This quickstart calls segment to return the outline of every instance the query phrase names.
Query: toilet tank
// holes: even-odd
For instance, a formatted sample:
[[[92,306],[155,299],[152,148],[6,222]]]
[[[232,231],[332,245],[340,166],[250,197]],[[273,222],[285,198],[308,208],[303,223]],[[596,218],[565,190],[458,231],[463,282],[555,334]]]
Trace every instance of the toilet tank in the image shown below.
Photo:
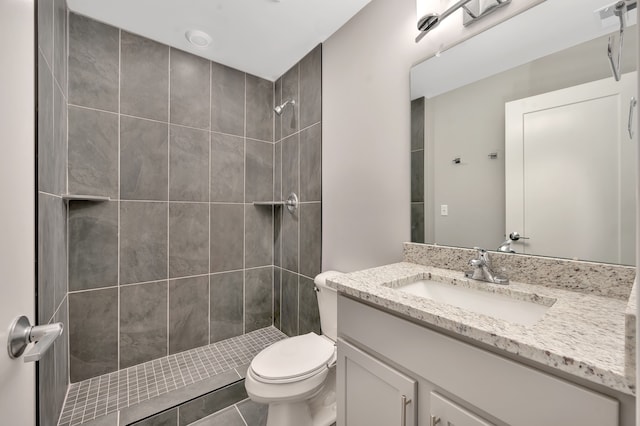
[[[314,281],[317,289],[316,293],[317,297],[320,317],[322,334],[336,342],[337,339],[337,291],[328,287],[326,281],[330,278],[335,276],[342,275],[342,273],[335,271],[326,271],[316,276]]]

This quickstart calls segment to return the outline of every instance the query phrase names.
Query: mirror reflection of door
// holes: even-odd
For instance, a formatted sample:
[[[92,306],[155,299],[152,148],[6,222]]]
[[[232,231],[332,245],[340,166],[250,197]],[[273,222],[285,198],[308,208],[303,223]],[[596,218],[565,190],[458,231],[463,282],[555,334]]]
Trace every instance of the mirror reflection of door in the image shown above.
[[[620,82],[609,78],[506,103],[505,107],[506,143],[506,235],[515,230],[530,239],[514,242],[512,247],[519,253],[543,253],[550,256],[614,263],[633,264],[635,257],[634,165],[637,138],[634,133],[632,141],[628,130],[631,101],[636,98],[636,72],[624,74]]]

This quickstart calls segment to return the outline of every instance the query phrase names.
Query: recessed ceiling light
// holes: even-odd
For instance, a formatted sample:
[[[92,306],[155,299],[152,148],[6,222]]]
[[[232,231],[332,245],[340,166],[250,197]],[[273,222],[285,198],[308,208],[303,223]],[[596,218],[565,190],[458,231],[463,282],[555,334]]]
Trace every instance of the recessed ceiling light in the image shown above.
[[[207,48],[211,44],[212,40],[211,37],[206,33],[202,31],[198,30],[188,30],[185,34],[186,39],[194,46],[201,49]]]

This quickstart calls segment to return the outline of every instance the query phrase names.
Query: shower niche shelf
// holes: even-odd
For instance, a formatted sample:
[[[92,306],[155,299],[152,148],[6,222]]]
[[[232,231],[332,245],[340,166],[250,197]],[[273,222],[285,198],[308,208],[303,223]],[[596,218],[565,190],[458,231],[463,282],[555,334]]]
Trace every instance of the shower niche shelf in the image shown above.
[[[107,196],[87,195],[64,194],[60,195],[65,202],[75,201],[79,201],[100,202],[107,202],[111,200],[111,198]]]
[[[258,206],[286,206],[289,212],[293,214],[296,210],[298,206],[298,198],[295,193],[291,193],[286,200],[280,201],[271,201],[257,202],[253,202],[253,205]]]

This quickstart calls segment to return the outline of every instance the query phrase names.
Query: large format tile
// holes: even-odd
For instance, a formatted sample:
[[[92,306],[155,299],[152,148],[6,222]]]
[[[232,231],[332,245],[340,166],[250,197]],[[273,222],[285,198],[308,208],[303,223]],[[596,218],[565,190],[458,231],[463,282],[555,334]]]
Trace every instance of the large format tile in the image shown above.
[[[209,129],[210,113],[210,61],[186,52],[172,48],[170,52],[170,119],[171,123],[204,129]]]
[[[125,368],[167,355],[167,281],[156,282],[120,287],[120,369]]]
[[[281,306],[281,330],[289,336],[293,336],[298,335],[298,274],[283,270],[282,275],[281,289],[282,293]]]
[[[78,201],[69,202],[69,291],[75,291],[117,285],[118,281],[118,202],[106,202],[98,203]]]
[[[57,423],[56,414],[55,383],[55,354],[53,350],[48,350],[43,356],[37,364],[39,375],[39,380],[38,384],[39,390],[39,410],[40,419],[39,426],[55,426]]]
[[[305,128],[320,121],[322,113],[322,45],[320,44],[315,48],[300,61],[300,129]]]
[[[77,105],[110,111],[118,112],[119,81],[119,29],[70,12],[69,17],[69,57],[68,61],[69,97],[69,103]]]
[[[273,142],[273,83],[267,80],[251,75],[246,75],[246,137],[271,142]]]
[[[245,163],[244,138],[216,133],[211,133],[211,167],[210,200],[217,202],[244,202],[245,170]]]
[[[266,267],[264,268],[250,269],[245,271],[245,333],[272,325],[273,321],[273,267]]]
[[[69,145],[68,156],[69,160],[68,169],[68,184],[70,193],[74,194],[107,196],[118,199],[118,128],[119,124],[118,115],[100,111],[70,106],[68,111],[69,127],[68,141]]]
[[[424,202],[424,150],[419,150],[411,152],[411,202]]]
[[[246,140],[246,168],[245,172],[246,178],[245,189],[245,202],[262,201],[270,201],[273,195],[273,145],[268,143],[258,141]]]
[[[275,81],[274,86],[274,106],[282,104],[282,77]],[[274,115],[274,141],[276,142],[282,139],[282,121],[281,116]]]
[[[295,101],[295,105],[290,104],[286,106],[281,115],[281,120],[282,138],[284,138],[295,133],[300,129],[299,124],[299,65],[296,64],[282,76],[282,102],[289,100]]]
[[[57,338],[54,344],[53,351],[55,354],[55,388],[54,390],[57,410],[55,420],[58,419],[63,407],[67,393],[69,382],[69,341],[68,300],[65,296],[53,319],[53,322],[62,322],[64,326],[63,334]]]
[[[320,203],[315,203],[311,204],[300,204],[300,273],[308,277],[314,277],[321,272],[322,218],[322,207]]]
[[[313,280],[300,275],[299,280],[299,334],[305,334],[310,332],[314,332],[321,335],[320,318],[319,309],[315,289],[315,284]]]
[[[425,117],[425,98],[421,97],[412,101],[411,104],[411,149],[412,151],[424,149],[424,139]]]
[[[283,200],[282,179],[283,170],[282,159],[282,148],[283,144],[282,141],[274,143],[274,177],[273,200],[280,201],[278,200]]]
[[[281,291],[281,285],[282,269],[274,266],[274,286],[273,284],[274,292],[274,326],[279,329],[281,329],[281,302],[282,298]]]
[[[243,271],[232,272],[210,275],[210,342],[212,343],[243,334]]]
[[[177,126],[170,126],[170,164],[169,196],[171,201],[199,201],[204,202],[209,201],[209,132]]]
[[[210,211],[210,266],[211,272],[218,272],[242,269],[243,265],[244,241],[244,206],[240,204],[211,204]]]
[[[53,37],[54,44],[53,61],[54,76],[66,98],[67,90],[68,38],[67,11],[66,0],[54,0],[54,14],[53,18],[54,22]]]
[[[322,125],[318,124],[304,130],[300,134],[300,200],[304,202],[307,201],[321,201],[322,197],[322,149],[321,126]]]
[[[297,272],[299,263],[299,209],[292,213],[291,213],[286,209],[282,209],[282,227],[280,231],[281,251],[281,264],[283,268],[292,271]]]
[[[139,202],[120,202],[120,283],[123,284],[150,281],[167,278],[167,203]]]
[[[56,243],[55,238],[55,231],[56,227],[61,225],[56,223],[55,204],[55,197],[47,194],[38,193],[38,246],[38,286],[37,284],[39,298],[38,309],[38,318],[44,318],[46,322],[53,316],[55,309],[55,260],[54,256]]]
[[[281,246],[282,242],[282,232],[283,210],[287,210],[285,209],[276,207],[273,211],[273,260],[274,266],[282,266],[282,251]]]
[[[411,242],[420,243],[425,243],[425,218],[424,211],[425,209],[423,201],[419,203],[411,203]]]
[[[56,194],[55,181],[56,167],[54,163],[54,90],[53,75],[44,60],[42,54],[38,54],[38,109],[37,120],[38,154],[38,190]]]
[[[270,265],[273,263],[273,208],[269,206],[259,206],[247,205],[245,209],[245,268]]]
[[[120,193],[122,199],[139,200],[167,200],[168,194],[168,133],[167,124],[130,117],[122,116],[120,127],[120,176]]]
[[[243,381],[240,381],[203,396],[180,406],[179,409],[179,422],[180,426],[186,426],[197,420],[201,419],[211,414],[230,406],[237,402],[242,400],[247,397]],[[237,413],[234,407],[229,407],[231,408]],[[242,419],[240,424],[242,425]]]
[[[211,62],[211,130],[214,131],[233,135],[244,136],[245,124],[245,73],[218,63]]]
[[[118,291],[115,287],[106,289],[69,294],[69,319],[70,379],[73,383],[118,370]]]
[[[41,51],[49,65],[53,66],[54,18],[54,0],[39,0],[37,10],[38,47]]]
[[[268,405],[255,402],[249,399],[247,399],[237,404],[237,407],[248,426],[266,426],[267,417],[268,411]]]
[[[120,107],[121,113],[141,117],[164,121],[168,121],[169,85],[169,47],[148,39],[123,31],[121,37]]]
[[[173,280],[169,281],[169,353],[171,354],[206,345],[209,343],[209,275],[204,276]]]
[[[287,138],[282,140],[282,190],[283,198],[287,198],[290,193],[296,193],[300,198],[300,181],[299,177],[300,171],[300,163],[299,159],[300,151],[300,139],[299,134],[296,134]]]
[[[195,422],[190,425],[192,426],[246,426],[246,424],[239,413],[233,405],[227,408]]]
[[[68,106],[65,98],[58,85],[54,83],[54,118],[53,141],[53,153],[52,164],[54,171],[53,175],[54,187],[54,193],[59,194],[66,192],[67,175],[68,139]]]
[[[203,274],[207,274],[209,270],[209,205],[204,203],[170,203],[169,212],[169,274],[170,278]]]
[[[174,407],[174,409],[163,412],[138,422],[132,424],[132,426],[178,426],[178,409]]]

